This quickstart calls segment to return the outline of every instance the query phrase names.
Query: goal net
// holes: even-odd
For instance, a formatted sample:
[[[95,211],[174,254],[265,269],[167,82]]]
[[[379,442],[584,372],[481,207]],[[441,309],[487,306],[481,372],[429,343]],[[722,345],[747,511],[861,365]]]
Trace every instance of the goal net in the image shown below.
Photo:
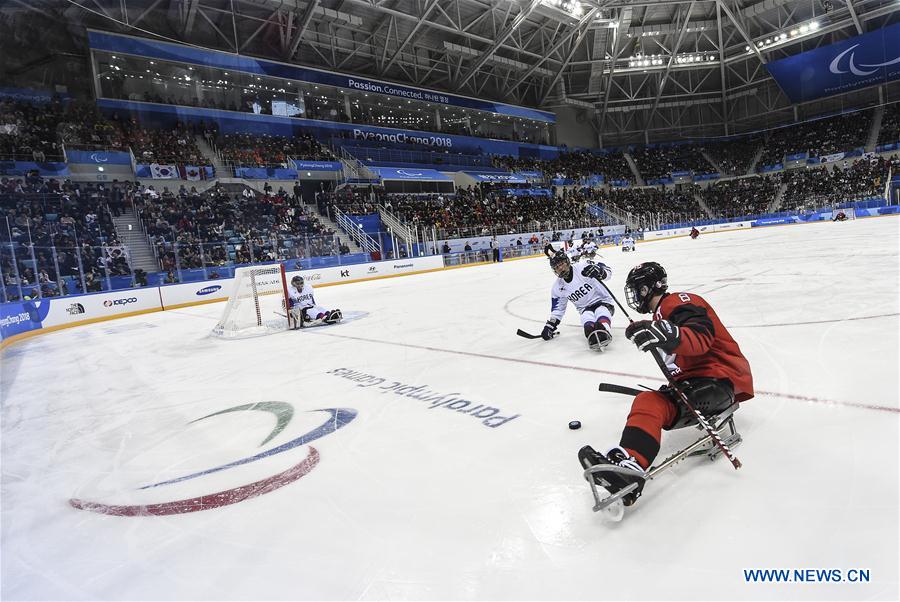
[[[836,219],[839,214],[842,213],[846,216],[847,219],[856,219],[855,208],[833,208],[832,213],[832,220]]]
[[[286,330],[290,327],[287,308],[287,284],[283,264],[240,268],[235,270],[235,276],[232,290],[220,320],[213,330],[214,335],[225,338],[240,338],[264,335]]]

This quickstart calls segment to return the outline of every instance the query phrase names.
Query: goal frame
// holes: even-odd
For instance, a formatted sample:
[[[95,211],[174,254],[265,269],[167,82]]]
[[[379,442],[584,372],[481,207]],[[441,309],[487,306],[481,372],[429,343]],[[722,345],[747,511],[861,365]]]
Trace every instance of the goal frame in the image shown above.
[[[843,212],[846,216],[848,220],[853,220],[857,219],[855,207],[849,207],[841,208],[834,207],[832,210],[832,221],[838,213]]]
[[[283,263],[241,267],[235,270],[233,286],[220,320],[213,329],[213,334],[221,338],[243,338],[271,334],[282,330],[278,325],[281,319],[285,320],[283,330],[290,330],[293,322],[290,311],[286,269]],[[241,328],[229,329],[229,316],[240,302],[253,304],[251,315],[255,315],[255,325],[251,322]],[[282,318],[267,319],[263,314],[265,310],[260,303],[261,297],[275,294],[281,299],[281,307],[284,313]],[[271,277],[277,275],[280,280],[280,286],[275,290],[264,292],[259,291],[257,279],[262,276]],[[241,289],[246,286],[249,294],[242,294]],[[250,281],[246,284],[241,281],[244,277]]]

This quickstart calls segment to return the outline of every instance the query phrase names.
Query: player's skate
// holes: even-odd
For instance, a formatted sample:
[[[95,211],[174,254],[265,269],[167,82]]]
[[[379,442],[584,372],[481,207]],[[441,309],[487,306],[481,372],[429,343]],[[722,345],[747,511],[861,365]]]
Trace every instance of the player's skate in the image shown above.
[[[624,506],[631,506],[640,496],[646,480],[646,474],[634,458],[629,456],[625,450],[618,446],[609,450],[604,456],[589,446],[583,446],[578,453],[579,461],[584,469],[584,476],[591,485],[595,501],[594,511],[603,511],[603,515],[608,519],[615,522],[620,521],[624,514]],[[598,488],[604,490],[608,495],[602,498]]]

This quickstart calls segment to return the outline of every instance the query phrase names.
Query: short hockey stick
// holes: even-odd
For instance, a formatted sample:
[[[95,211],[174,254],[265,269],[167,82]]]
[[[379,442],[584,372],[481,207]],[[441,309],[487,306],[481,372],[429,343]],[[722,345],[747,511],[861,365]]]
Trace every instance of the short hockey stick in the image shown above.
[[[543,337],[540,335],[531,334],[522,330],[523,329],[518,329],[516,334],[521,337],[528,339],[539,339]],[[558,331],[554,331],[553,335],[554,337],[560,334]]]
[[[620,385],[609,383],[600,383],[598,389],[600,392],[609,392],[631,396],[635,396],[642,392],[642,390]]]
[[[742,465],[740,461],[731,451],[718,434],[711,426],[704,416],[697,410],[693,406],[681,388],[680,384],[674,380],[662,357],[655,350],[651,350],[651,354],[672,388],[678,395],[680,399],[693,414],[703,428],[712,438],[717,447],[721,449],[723,453],[729,460],[735,469],[739,469]],[[598,281],[623,312],[626,318],[631,322],[633,321],[619,301],[606,285],[603,281]]]

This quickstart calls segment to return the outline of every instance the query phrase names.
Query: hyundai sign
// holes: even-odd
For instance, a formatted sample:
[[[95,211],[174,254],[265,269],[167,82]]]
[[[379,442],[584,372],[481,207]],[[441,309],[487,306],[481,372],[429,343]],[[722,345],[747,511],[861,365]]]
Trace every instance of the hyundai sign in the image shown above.
[[[793,103],[798,103],[882,84],[900,77],[900,23],[888,27],[790,57],[768,63],[766,67]]]

